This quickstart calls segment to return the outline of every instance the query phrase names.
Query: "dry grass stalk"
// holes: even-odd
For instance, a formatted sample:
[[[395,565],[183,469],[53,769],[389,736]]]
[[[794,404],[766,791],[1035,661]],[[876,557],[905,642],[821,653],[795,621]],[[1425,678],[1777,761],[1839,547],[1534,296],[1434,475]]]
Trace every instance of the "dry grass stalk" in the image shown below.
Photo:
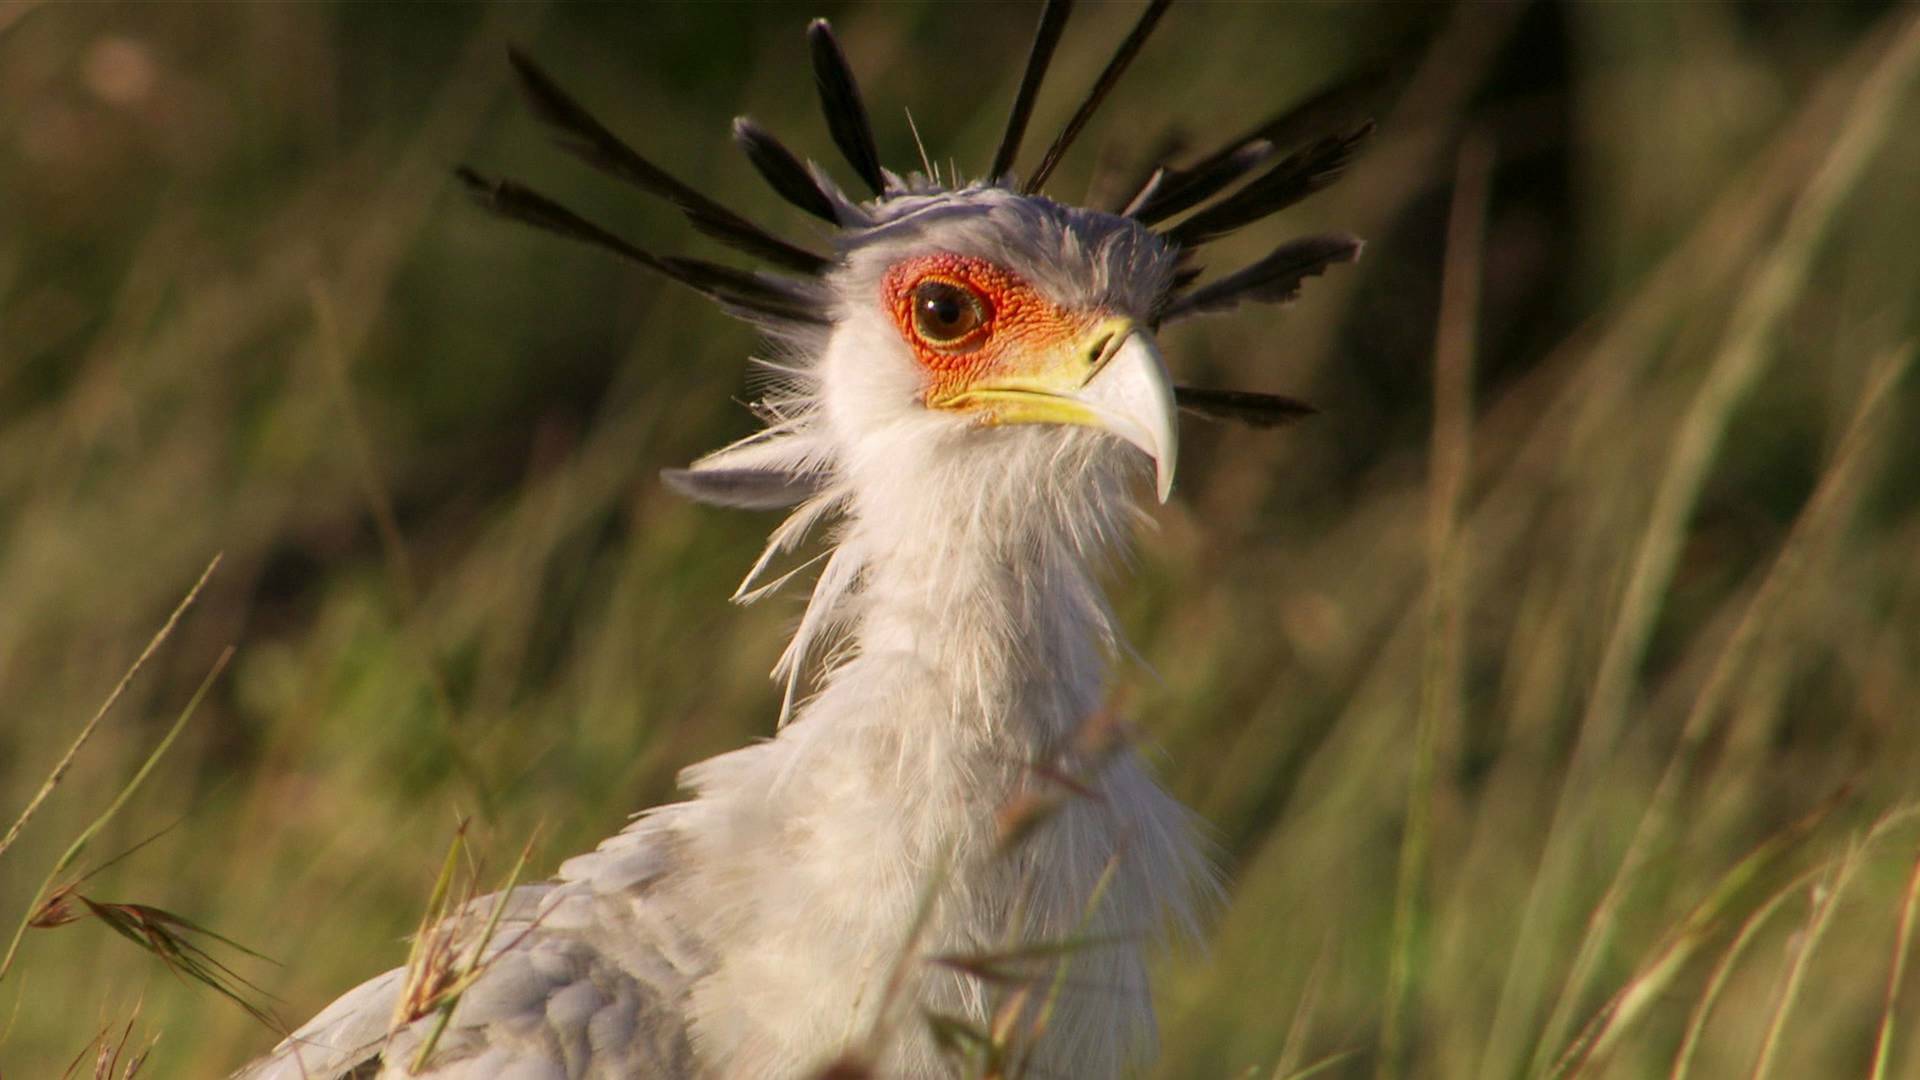
[[[1016,947],[1006,952],[1029,958],[1053,957],[1053,973],[1023,1033],[1017,1029],[1017,1020],[1027,1013],[1032,984],[1021,986],[1008,1000],[1017,1006],[1000,1010],[1006,1022],[996,1023],[991,1036],[1003,1055],[1011,1055],[1009,1075],[1017,1077],[1028,1074],[1034,1049],[1044,1037],[1065,987],[1071,960],[1080,950],[1119,942],[1117,937],[1089,933],[1096,913],[1116,875],[1125,852],[1124,845],[1111,854],[1089,893],[1073,937],[1067,942]],[[1123,719],[1117,702],[1087,718],[1074,734],[1073,748],[1088,775],[1077,778],[1077,784],[1066,781],[1074,773],[1064,765],[1042,775],[1061,783],[1072,796],[1103,802],[1097,783],[1090,778],[1134,742],[1133,732]]]
[[[1899,807],[1882,815],[1859,841],[1853,844],[1843,856],[1806,870],[1773,894],[1746,921],[1714,971],[1690,1019],[1688,1028],[1674,1061],[1670,1080],[1685,1080],[1702,1039],[1707,1018],[1731,972],[1757,932],[1785,900],[1804,887],[1813,886],[1808,930],[1797,952],[1755,1065],[1755,1077],[1762,1076],[1771,1065],[1772,1055],[1812,949],[1824,932],[1832,907],[1865,860],[1866,853],[1892,830],[1920,817],[1920,804]],[[1831,874],[1831,881],[1822,886],[1818,879],[1823,874]]]
[[[132,1028],[141,1010],[137,1004],[116,1038],[112,1036],[112,1027],[101,1028],[86,1044],[61,1074],[61,1080],[66,1080],[77,1075],[91,1051],[93,1058],[91,1074],[93,1080],[133,1080],[144,1067],[157,1041],[157,1037],[148,1040],[146,1045],[132,1052],[128,1049]]]
[[[1815,881],[1811,887],[1807,924],[1791,944],[1791,960],[1781,986],[1751,1073],[1752,1080],[1763,1080],[1771,1073],[1787,1018],[1798,998],[1810,960],[1830,924],[1834,908],[1848,881],[1860,861],[1860,852],[1856,848],[1842,859],[1839,866]]]
[[[1066,803],[1065,796],[1053,793],[1028,790],[1018,793],[996,812],[996,827],[999,851],[1008,852],[1018,848],[1042,826],[1053,818]]]
[[[530,856],[535,838],[529,838],[497,893],[486,921],[474,935],[466,913],[476,900],[478,868],[468,876],[458,904],[452,903],[455,870],[465,849],[467,821],[460,821],[413,942],[391,1024],[394,1030],[433,1014],[434,1025],[415,1052],[409,1068],[416,1073],[425,1069],[462,996],[485,972],[495,958],[519,944],[538,924],[536,919],[498,950],[488,951]]]
[[[449,923],[449,917],[476,898],[476,887],[470,878],[458,905],[453,900],[453,884],[462,857],[469,822],[462,818],[458,823],[418,926],[411,940],[402,990],[396,999],[390,1027],[398,1029],[426,1015],[448,979],[454,962],[454,933],[457,928]]]
[[[860,1059],[875,1061],[882,1059],[910,973],[919,954],[920,946],[950,876],[952,855],[946,854],[935,865],[923,887],[902,945],[883,985],[873,1025],[855,1056]]]
[[[1576,845],[1567,842],[1575,812],[1613,749],[1626,718],[1633,686],[1674,572],[1693,511],[1728,424],[1772,355],[1769,341],[1804,285],[1816,248],[1887,136],[1905,87],[1920,64],[1920,18],[1894,16],[1889,45],[1861,83],[1840,126],[1789,213],[1779,237],[1737,299],[1723,337],[1679,424],[1640,536],[1580,725],[1569,773],[1553,812],[1543,852],[1549,865],[1569,856]],[[1543,866],[1526,900],[1513,951],[1516,958],[1530,945],[1542,914],[1549,883],[1560,878]],[[1488,1046],[1489,1056],[1508,1043],[1520,1010],[1519,988],[1511,970]],[[1545,1037],[1535,1043],[1535,1063],[1552,1050]],[[1481,1062],[1481,1072],[1499,1072],[1502,1064],[1488,1056]]]
[[[119,700],[133,679],[173,631],[182,617],[193,605],[221,562],[222,556],[216,553],[195,583],[144,648],[91,718],[84,724],[72,743],[0,841],[0,856],[9,849],[42,804],[58,785],[106,715]],[[5,966],[0,964],[0,975],[4,974]]]
[[[1798,999],[1812,955],[1823,940],[1830,925],[1835,907],[1866,861],[1869,849],[1890,830],[1911,820],[1920,812],[1920,807],[1908,806],[1893,810],[1879,818],[1865,836],[1850,846],[1826,880],[1816,883],[1806,927],[1795,941],[1791,963],[1782,985],[1751,1074],[1752,1080],[1764,1080],[1772,1071],[1780,1042],[1786,1029],[1787,1018]]]
[[[1666,473],[1662,473],[1621,602],[1621,612],[1606,646],[1581,730],[1581,748],[1598,755],[1612,746],[1624,713],[1633,675],[1643,657],[1660,604],[1670,582],[1688,520],[1731,415],[1762,370],[1771,351],[1766,344],[1803,285],[1815,248],[1887,135],[1894,110],[1920,62],[1920,21],[1909,20],[1857,93],[1854,103],[1819,167],[1792,208],[1778,243],[1762,262],[1731,315],[1725,338],[1676,433]],[[1576,773],[1583,772],[1583,755],[1576,750]]]
[[[1906,372],[1916,352],[1911,343],[1877,362],[1828,468],[1795,521],[1691,706],[1677,742],[1605,893],[1589,915],[1587,928],[1545,1031],[1543,1046],[1557,1044],[1575,1005],[1588,986],[1601,955],[1612,940],[1619,910],[1656,840],[1666,831],[1689,759],[1704,742],[1757,638],[1775,615],[1822,543],[1842,524],[1858,500],[1866,452],[1894,388]]]
[[[1133,744],[1133,733],[1112,705],[1088,716],[1075,730],[1065,748],[1048,760],[1026,763],[1027,772],[1048,783],[1045,789],[1023,788],[998,809],[996,817],[999,850],[1002,855],[1018,847],[1065,806],[1069,797],[1098,802],[1104,800],[1095,777],[1119,752]]]
[[[22,929],[55,929],[91,916],[147,952],[174,974],[209,987],[270,1028],[281,1031],[284,1026],[268,1010],[250,1000],[243,991],[271,997],[206,951],[193,939],[208,938],[255,959],[268,960],[264,956],[183,916],[147,904],[98,901],[77,891],[81,884],[169,831],[161,831],[63,885],[51,888],[51,881],[75,859],[93,835],[112,817],[164,754],[231,657],[231,647],[223,653],[171,729],[109,809],[67,850],[23,920]]]
[[[1689,1074],[1709,1017],[1733,970],[1761,929],[1787,900],[1812,885],[1824,868],[1817,867],[1799,875],[1771,895],[1748,916],[1713,971],[1689,1019],[1688,1027],[1676,1055],[1669,1080],[1684,1080]]]
[[[1036,1041],[1047,1029],[1052,1013],[1065,986],[1068,967],[1072,952],[1061,953],[1046,995],[1035,1015],[1031,1028],[1031,1038]],[[1116,851],[1109,859],[1088,897],[1078,930],[1084,936],[1100,903],[1118,871],[1124,851]]]
[[[1907,880],[1884,997],[1884,1003],[1875,1043],[1873,1062],[1869,1075],[1870,1080],[1885,1080],[1890,1060],[1897,1000],[1905,974],[1907,959],[1911,946],[1916,913],[1920,906],[1920,857],[1917,857]]]
[[[1283,1075],[1276,1073],[1275,1080],[1308,1080],[1331,1070],[1337,1066],[1357,1056],[1360,1051],[1349,1049],[1329,1054],[1297,1070]]]
[[[15,931],[4,956],[0,956],[0,980],[4,980],[16,957],[25,933],[41,910],[44,900],[59,892],[53,884],[74,862],[105,825],[115,817],[168,751],[233,655],[230,645],[219,656],[214,665],[169,729],[108,807],[74,839],[43,880]],[[201,584],[207,579],[203,573]]]
[[[1428,860],[1435,767],[1441,728],[1458,724],[1463,698],[1464,632],[1467,574],[1463,559],[1471,540],[1462,537],[1466,481],[1471,472],[1472,384],[1486,208],[1494,150],[1484,136],[1473,136],[1460,149],[1448,228],[1447,251],[1434,355],[1434,416],[1430,442],[1428,532],[1427,638],[1422,669],[1421,694],[1397,878],[1386,994],[1375,1074],[1383,1078],[1403,1071],[1405,1051],[1405,1015],[1415,991],[1424,877]]]
[[[1072,957],[1084,951],[1121,943],[1123,939],[1110,935],[1094,935],[1086,932],[1118,869],[1121,852],[1110,858],[1089,894],[1076,934],[1064,940],[1011,944],[1004,949],[964,954],[949,953],[928,957],[928,962],[954,970],[1002,991],[1001,999],[985,1027],[963,1018],[928,1011],[923,1017],[934,1040],[969,1076],[984,1080],[1011,1080],[1030,1074],[1033,1053],[1047,1033],[1052,1014],[1064,990]],[[1035,998],[1044,983],[1045,992]]]
[[[267,997],[271,996],[196,944],[194,937],[205,937],[258,960],[271,960],[261,954],[188,919],[151,905],[97,901],[73,890],[58,890],[42,905],[29,924],[40,930],[66,925],[90,915],[159,960],[170,972],[213,989],[265,1026],[280,1032],[286,1028],[268,1009],[251,1001],[243,991]]]
[[[984,1026],[964,1017],[924,1009],[920,1016],[934,1042],[965,1075],[983,1080],[1022,1077],[1030,1071],[1033,1050],[1043,1036],[1065,985],[1070,958],[1083,950],[1117,944],[1121,938],[1089,934],[1094,914],[1117,872],[1122,852],[1113,854],[1092,888],[1076,932],[1063,940],[1021,941],[1022,917],[1017,909],[1009,919],[1006,944],[998,949],[941,953],[923,957],[926,963],[962,974],[999,991],[998,1003]],[[1050,790],[1020,789],[996,812],[997,853],[1003,857],[1020,846],[1074,799],[1104,802],[1096,775],[1122,749],[1131,744],[1132,734],[1113,707],[1090,715],[1075,731],[1064,749],[1051,759],[1026,765],[1028,772],[1049,785]],[[847,1061],[879,1060],[907,976],[947,875],[944,863],[925,889],[906,943],[883,991],[881,1007],[862,1054]]]
[[[1300,1062],[1315,1012],[1319,1004],[1327,968],[1331,960],[1333,943],[1330,939],[1324,942],[1308,972],[1272,1074],[1273,1080],[1284,1080],[1297,1074],[1303,1067]]]
[[[1627,1029],[1647,1011],[1685,965],[1716,934],[1732,914],[1736,900],[1765,872],[1778,865],[1841,806],[1848,793],[1843,789],[1800,820],[1764,840],[1723,875],[1706,897],[1668,933],[1665,939],[1564,1050],[1548,1073],[1548,1077],[1579,1076],[1605,1058]],[[1783,894],[1778,893],[1763,908],[1775,906]]]

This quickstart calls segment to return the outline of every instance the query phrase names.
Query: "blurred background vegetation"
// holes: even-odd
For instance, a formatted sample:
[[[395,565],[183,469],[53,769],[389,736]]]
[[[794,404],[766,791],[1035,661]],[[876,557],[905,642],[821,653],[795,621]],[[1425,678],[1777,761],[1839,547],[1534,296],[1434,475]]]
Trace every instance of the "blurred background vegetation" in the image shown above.
[[[1304,395],[1322,415],[1277,434],[1188,425],[1178,490],[1115,597],[1140,656],[1118,688],[1176,792],[1209,822],[1233,887],[1207,946],[1162,967],[1163,1076],[1283,1075],[1333,1056],[1327,1075],[1610,1076],[1920,1076],[1920,985],[1900,987],[1920,774],[1920,385],[1906,370],[1920,314],[1920,113],[1914,9],[1868,4],[1193,4],[1177,7],[1052,188],[1104,200],[1167,130],[1201,149],[1332,82],[1377,69],[1378,141],[1343,184],[1207,255],[1228,268],[1299,231],[1350,228],[1371,246],[1293,306],[1180,325],[1164,344],[1184,380]],[[679,767],[770,732],[777,699],[767,677],[797,600],[738,610],[724,599],[772,521],[679,503],[654,476],[746,431],[748,330],[641,272],[479,214],[447,182],[461,161],[527,179],[660,250],[711,253],[679,220],[555,153],[509,92],[503,45],[523,42],[619,132],[702,188],[802,237],[808,225],[761,190],[725,132],[745,112],[827,161],[800,33],[808,15],[833,16],[868,93],[887,161],[914,161],[906,105],[935,156],[977,169],[992,150],[1035,14],[1027,4],[406,5],[33,3],[0,3],[0,820],[11,823],[215,552],[224,562],[15,842],[0,852],[0,934],[32,915],[46,868],[127,783],[229,645],[234,658],[145,784],[57,884],[158,833],[78,889],[95,900],[152,904],[261,950],[277,967],[213,948],[294,1022],[360,979],[398,963],[459,816],[499,868],[535,829],[540,873],[673,793]],[[0,1075],[55,1076],[105,1028],[159,1040],[143,1076],[218,1076],[277,1038],[238,1009],[89,919],[28,931],[0,987]],[[1035,129],[1050,134],[1136,14],[1134,4],[1085,4],[1070,27]]]

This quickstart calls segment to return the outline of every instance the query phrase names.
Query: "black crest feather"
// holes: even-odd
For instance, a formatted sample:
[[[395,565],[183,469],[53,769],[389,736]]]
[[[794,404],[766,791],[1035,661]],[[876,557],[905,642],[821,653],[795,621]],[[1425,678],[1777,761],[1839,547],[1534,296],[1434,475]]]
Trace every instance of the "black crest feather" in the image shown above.
[[[873,132],[850,66],[825,19],[814,19],[807,31],[816,83],[822,107],[832,138],[855,171],[877,197],[885,192],[885,183]]]
[[[1257,262],[1170,300],[1158,315],[1161,323],[1191,315],[1228,309],[1244,301],[1287,303],[1298,297],[1305,279],[1323,273],[1333,264],[1357,260],[1364,243],[1350,234],[1326,234],[1300,238],[1287,242]]]
[[[1342,173],[1374,128],[1370,120],[1343,134],[1324,137],[1291,154],[1233,194],[1162,232],[1164,238],[1182,247],[1194,247],[1280,211],[1328,185]]]
[[[804,165],[774,136],[749,118],[744,116],[734,119],[733,137],[757,171],[779,195],[793,205],[820,219],[837,224],[838,220],[832,200],[821,189]]]
[[[673,203],[683,212],[698,231],[732,247],[802,273],[819,274],[830,264],[828,259],[779,239],[654,165],[599,122],[522,51],[510,47],[508,56],[532,108],[541,120],[561,133],[560,145],[594,167]]]
[[[1175,404],[1181,409],[1209,419],[1238,422],[1257,428],[1271,428],[1317,413],[1313,407],[1296,399],[1263,392],[1207,389],[1179,386],[1175,388]]]
[[[1149,225],[1206,200],[1271,158],[1276,149],[1271,141],[1256,138],[1242,143],[1222,157],[1202,163],[1186,171],[1163,167],[1156,169],[1123,209],[1122,214]]]
[[[1149,226],[1199,205],[1278,154],[1285,147],[1298,145],[1315,134],[1351,128],[1363,114],[1358,106],[1384,83],[1387,74],[1379,70],[1369,70],[1336,84],[1272,116],[1186,168],[1163,167],[1139,185],[1122,212]],[[1148,160],[1164,163],[1169,155],[1163,152]]]
[[[1156,323],[1228,308],[1242,302],[1287,302],[1298,295],[1306,278],[1358,257],[1362,244],[1347,234],[1327,234],[1292,240],[1250,266],[1196,287],[1201,271],[1190,258],[1197,246],[1285,208],[1328,184],[1346,167],[1372,129],[1370,123],[1306,144],[1211,206],[1204,205],[1260,169],[1314,128],[1327,130],[1327,113],[1347,99],[1353,87],[1339,86],[1262,123],[1186,168],[1155,164],[1122,211],[1149,226],[1187,212],[1161,236],[1185,251]],[[722,307],[777,334],[803,334],[831,324],[830,305],[819,284],[643,250],[525,185],[487,178],[464,166],[455,173],[478,202],[496,214],[603,249],[699,292]],[[703,234],[784,267],[817,276],[830,260],[780,239],[657,167],[608,130],[518,49],[509,56],[531,105],[567,150],[597,168],[675,204]],[[885,197],[887,176],[851,69],[826,20],[814,20],[807,32],[817,89],[833,141],[874,196]],[[838,224],[844,198],[766,130],[744,116],[734,122],[734,137],[760,175],[788,202],[829,223]],[[819,478],[736,470],[713,472],[669,470],[667,483],[699,499],[740,506],[788,506],[816,492]],[[1008,177],[1072,6],[1071,0],[1047,0],[989,177]],[[1040,189],[1147,40],[1172,0],[1151,0],[1022,188],[1028,195]],[[1315,411],[1299,400],[1270,393],[1176,386],[1178,408],[1206,418],[1268,429]],[[1148,162],[1163,162],[1180,148],[1164,142]]]
[[[1142,157],[1139,165],[1127,180],[1113,183],[1110,190],[1128,193],[1125,199],[1113,206],[1111,212],[1127,217],[1131,208],[1160,189],[1174,170],[1167,163],[1187,147],[1190,138],[1179,127],[1173,127],[1164,132],[1156,141],[1152,150]]]
[[[1047,0],[1041,16],[1003,136],[987,174],[988,180],[998,180],[1012,169],[1040,87],[1071,10],[1071,0]]]
[[[827,325],[830,321],[816,302],[798,288],[748,272],[695,259],[657,256],[628,242],[534,190],[510,180],[490,180],[464,165],[455,172],[474,199],[491,212],[616,254],[640,266],[678,282],[751,319],[805,325]]]
[[[1025,183],[1023,191],[1028,194],[1038,192],[1059,163],[1064,154],[1139,51],[1170,4],[1172,0],[1152,0],[1099,76],[1086,97],[1049,148],[1038,167]]]

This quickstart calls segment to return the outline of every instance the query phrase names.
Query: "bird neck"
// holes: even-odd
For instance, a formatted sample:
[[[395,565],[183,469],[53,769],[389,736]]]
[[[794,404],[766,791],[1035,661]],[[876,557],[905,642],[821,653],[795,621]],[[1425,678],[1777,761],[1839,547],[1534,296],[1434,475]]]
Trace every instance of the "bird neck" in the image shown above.
[[[852,470],[847,520],[799,637],[815,617],[846,628],[816,691],[775,738],[692,766],[684,776],[698,797],[645,818],[637,829],[669,830],[686,872],[674,883],[673,918],[712,953],[691,995],[694,1025],[718,1074],[776,1076],[843,1046],[848,1031],[898,1029],[882,1071],[890,1075],[942,1075],[948,1063],[917,1021],[920,1009],[987,1022],[995,1007],[993,988],[956,970],[926,966],[893,993],[904,942],[929,953],[963,953],[996,942],[1065,942],[1082,933],[1139,943],[1167,920],[1190,928],[1195,885],[1205,874],[1184,813],[1126,747],[1073,739],[1098,712],[1115,635],[1095,574],[1116,543],[1127,507],[1125,477],[1112,463],[1060,437],[1012,436],[1026,441],[1025,474],[1005,473],[1006,453],[969,467],[966,455],[934,454],[928,442],[862,458],[871,471]],[[1065,992],[1053,1008],[1037,1062],[1040,1071],[1113,1076],[1153,1029],[1142,948],[1129,944],[1074,956],[1075,979],[1089,990]],[[1007,829],[1030,806],[1032,828]]]
[[[1119,522],[1129,510],[1123,478],[1102,459],[1084,452],[1061,468],[1060,440],[1040,432],[1010,471],[982,476],[961,466],[893,470],[857,489],[851,519],[841,545],[857,553],[861,578],[849,632],[852,647],[826,677],[829,691],[842,680],[860,681],[919,708],[897,718],[925,737],[988,744],[1027,758],[1053,750],[1098,710],[1117,638],[1097,573],[1121,540]]]

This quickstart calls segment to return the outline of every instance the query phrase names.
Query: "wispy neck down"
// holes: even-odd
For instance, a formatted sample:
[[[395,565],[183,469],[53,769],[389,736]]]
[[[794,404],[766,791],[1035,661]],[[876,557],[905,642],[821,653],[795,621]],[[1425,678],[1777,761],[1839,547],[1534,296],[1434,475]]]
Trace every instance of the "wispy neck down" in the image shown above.
[[[1068,429],[941,430],[907,423],[896,439],[868,437],[864,455],[845,463],[847,518],[834,559],[859,569],[840,605],[847,646],[825,674],[825,681],[871,676],[873,666],[916,671],[946,715],[938,720],[1041,751],[1054,745],[1099,707],[1106,669],[1118,641],[1097,575],[1122,550],[1131,509],[1129,453],[1108,436]],[[823,588],[837,587],[830,578],[847,570],[838,566],[823,576]]]
[[[946,1066],[916,1020],[921,1009],[987,1021],[1001,991],[953,968],[916,964],[911,985],[894,999],[880,991],[905,946],[932,956],[1092,936],[1115,943],[1073,956],[1076,986],[1057,1003],[1035,1064],[1060,1075],[1117,1075],[1152,1039],[1143,947],[1169,924],[1191,930],[1209,879],[1186,813],[1162,791],[1117,730],[1099,722],[1117,635],[1097,580],[1132,528],[1134,494],[1148,492],[1146,457],[1112,436],[1082,428],[968,426],[924,411],[853,417],[828,402],[780,431],[788,447],[757,444],[728,453],[757,467],[771,458],[824,475],[820,492],[775,534],[776,549],[828,514],[838,515],[831,550],[784,664],[817,670],[778,738],[693,766],[684,777],[699,797],[646,819],[685,837],[719,835],[725,842],[687,859],[713,871],[687,883],[692,922],[707,941],[741,931],[695,990],[696,1026],[724,1072],[782,1071],[840,1045],[849,1027],[896,1030],[883,1071],[890,1075],[939,1075]],[[925,896],[938,897],[914,945],[904,946]]]

